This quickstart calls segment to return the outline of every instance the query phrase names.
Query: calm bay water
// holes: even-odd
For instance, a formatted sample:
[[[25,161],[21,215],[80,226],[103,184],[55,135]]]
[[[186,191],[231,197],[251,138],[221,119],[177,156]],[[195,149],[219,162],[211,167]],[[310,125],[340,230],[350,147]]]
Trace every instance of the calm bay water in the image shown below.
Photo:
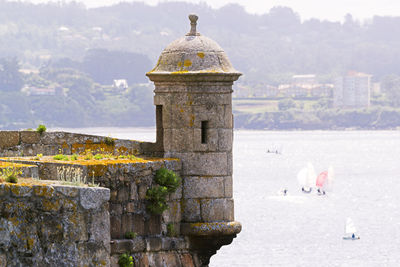
[[[222,247],[211,260],[210,267],[256,266],[400,266],[400,131],[348,131],[275,132],[235,130],[234,151],[234,183],[235,219],[242,223],[243,230],[230,246]],[[334,167],[335,175],[333,191],[324,196],[301,193],[296,177],[298,171],[305,166],[310,161],[318,172],[324,171],[330,166]],[[88,129],[63,129],[68,131],[107,135],[115,137],[151,141],[155,141],[155,130],[146,128],[90,128]],[[355,241],[346,241],[342,239],[346,217],[352,218],[362,239]],[[282,154],[265,153],[268,148],[282,148]],[[288,196],[279,196],[278,191],[282,188],[286,188],[290,191]]]

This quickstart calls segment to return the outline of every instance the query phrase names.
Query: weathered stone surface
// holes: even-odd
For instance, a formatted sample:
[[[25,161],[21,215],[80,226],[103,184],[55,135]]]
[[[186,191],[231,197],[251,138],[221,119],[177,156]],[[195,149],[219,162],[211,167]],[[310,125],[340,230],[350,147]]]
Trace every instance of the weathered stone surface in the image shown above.
[[[139,200],[138,190],[137,185],[136,183],[130,183],[130,196],[129,194],[130,200]]]
[[[40,138],[40,134],[36,131],[21,131],[20,133],[21,139],[21,143],[31,144],[35,144],[39,142]]]
[[[2,253],[0,255],[0,267],[6,267],[7,265],[7,259],[6,254]]]
[[[203,177],[193,176],[187,176],[189,177],[184,177],[183,181],[184,187],[183,191],[184,193],[184,198],[223,198],[225,194],[224,181],[224,177],[211,177],[207,176]]]
[[[146,251],[160,251],[162,247],[162,239],[159,237],[149,237],[147,238],[146,239]]]
[[[5,206],[0,211],[0,245],[3,249],[0,258],[1,264],[6,264],[4,259],[7,259],[7,265],[18,266],[109,266],[109,258],[110,250],[109,246],[110,234],[108,214],[108,201],[103,201],[94,209],[84,209],[78,202],[80,198],[71,198],[62,194],[55,194],[59,191],[56,185],[39,185],[7,184],[10,190],[3,193],[0,197],[0,203]],[[86,188],[75,188],[79,191]],[[107,195],[106,191],[102,190],[103,194]]]
[[[101,206],[102,204],[110,199],[110,191],[109,189],[101,188],[84,188],[80,190],[80,202],[83,208],[88,209],[95,209]]]
[[[190,236],[200,236],[212,238],[212,237],[223,236],[235,235],[241,232],[242,227],[240,223],[233,221],[228,222],[215,222],[193,223],[182,223],[181,230],[182,234]]]
[[[188,253],[184,253],[180,255],[180,259],[182,264],[182,266],[187,267],[195,267],[195,266],[192,256]]]
[[[206,151],[213,152],[218,151],[218,130],[216,129],[207,129],[207,141],[208,142],[204,143],[201,142],[202,138],[202,130],[198,128],[194,128],[194,137],[193,150],[191,151],[197,151],[201,152]]]
[[[188,249],[188,243],[184,238],[168,237],[163,237],[161,241],[161,250],[166,251],[170,251],[183,250]]]
[[[232,198],[233,196],[233,181],[232,176],[227,176],[225,177],[224,178],[224,182],[225,194],[225,198]]]
[[[17,197],[27,197],[31,196],[32,192],[32,187],[24,186],[19,186],[18,184],[16,185],[10,187],[10,188],[12,196]]]
[[[201,220],[200,207],[200,200],[196,199],[184,199],[182,202],[182,220],[188,222],[197,222]]]
[[[172,152],[168,152],[165,156],[177,157],[181,158],[182,162],[182,176],[202,175],[217,176],[222,176],[227,175],[228,163],[227,153],[222,152],[222,153],[211,152],[209,153],[196,153],[192,152],[184,153]]]
[[[19,137],[19,132],[17,131],[0,131],[0,148],[10,148],[19,145],[20,140]]]
[[[232,151],[233,135],[233,130],[231,129],[218,129],[218,150],[221,151]]]
[[[109,248],[111,236],[110,235],[110,221],[109,214],[108,210],[104,209],[104,210],[95,213],[91,215],[91,223],[88,230],[89,230],[90,236],[89,241],[93,241],[98,243],[102,242],[104,247]]]
[[[180,222],[182,218],[181,215],[181,208],[180,201],[171,201],[167,204],[169,205],[169,209],[163,212],[162,217],[163,215],[163,221],[168,223],[169,222]]]
[[[201,213],[202,221],[207,222],[229,221],[233,221],[233,200],[231,199],[227,199],[223,198],[221,199],[205,199],[201,200]]]
[[[162,230],[161,223],[161,216],[159,215],[151,215],[149,219],[149,220],[146,221],[145,226],[145,232],[151,235],[156,235],[161,234]]]
[[[195,141],[193,138],[193,129],[165,129],[164,132],[164,149],[168,150],[169,151],[192,151],[193,149],[193,145]]]
[[[121,216],[110,216],[110,228],[111,238],[116,239],[123,238],[124,234],[122,232],[122,221]]]
[[[146,242],[144,238],[142,237],[136,237],[132,239],[124,239],[120,240],[116,239],[111,241],[111,253],[113,254],[118,253],[122,254],[123,253],[129,252],[133,253],[138,252],[142,252],[146,250]]]

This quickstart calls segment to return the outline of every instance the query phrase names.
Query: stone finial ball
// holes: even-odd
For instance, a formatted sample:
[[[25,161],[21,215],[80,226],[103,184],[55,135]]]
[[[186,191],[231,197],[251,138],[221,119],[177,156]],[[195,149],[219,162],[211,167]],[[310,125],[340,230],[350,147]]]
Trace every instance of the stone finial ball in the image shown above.
[[[192,23],[196,23],[198,19],[198,16],[195,14],[191,14],[190,13],[189,18],[191,22]]]

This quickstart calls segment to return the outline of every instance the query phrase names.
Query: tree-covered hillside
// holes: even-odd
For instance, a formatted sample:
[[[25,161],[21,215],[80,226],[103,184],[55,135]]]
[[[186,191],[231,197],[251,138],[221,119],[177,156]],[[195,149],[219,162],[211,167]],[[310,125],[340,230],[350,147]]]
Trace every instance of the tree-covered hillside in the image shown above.
[[[245,74],[239,81],[249,87],[259,83],[275,85],[285,82],[294,74],[315,73],[322,82],[332,82],[332,78],[349,70],[355,70],[373,75],[374,81],[381,81],[387,74],[400,75],[400,17],[386,17],[376,16],[364,22],[355,21],[349,13],[342,22],[321,21],[317,19],[303,20],[294,10],[284,7],[276,7],[261,15],[248,14],[241,5],[231,4],[215,10],[205,4],[171,3],[161,3],[156,6],[149,6],[143,3],[123,3],[109,7],[86,9],[82,4],[61,2],[36,5],[28,3],[0,1],[0,124],[3,128],[15,125],[31,125],[42,122],[57,126],[67,124],[71,126],[126,124],[135,123],[132,114],[144,114],[139,120],[154,123],[151,96],[151,89],[143,91],[145,96],[139,94],[141,86],[135,84],[146,82],[145,72],[152,68],[163,48],[173,40],[182,36],[189,30],[188,14],[194,12],[199,15],[198,28],[199,32],[215,40],[224,48],[236,69]],[[43,86],[53,86],[61,89],[61,93],[48,96],[29,96],[20,90],[24,86],[34,86],[40,80]],[[114,79],[127,79],[131,88],[121,91],[114,91],[109,88]],[[15,109],[15,102],[24,103],[22,110]],[[144,98],[147,102],[142,99],[134,99],[135,95]],[[400,88],[396,83],[390,88]],[[15,73],[19,68],[23,73]]]

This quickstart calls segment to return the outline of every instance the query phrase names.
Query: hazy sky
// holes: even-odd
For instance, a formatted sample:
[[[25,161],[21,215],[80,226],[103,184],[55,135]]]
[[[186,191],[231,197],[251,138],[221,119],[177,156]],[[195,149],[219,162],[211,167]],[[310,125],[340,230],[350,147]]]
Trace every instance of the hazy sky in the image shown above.
[[[272,6],[286,6],[290,7],[300,14],[301,18],[304,19],[314,17],[322,19],[337,20],[342,20],[346,13],[351,13],[355,18],[363,20],[363,19],[372,17],[374,15],[383,15],[400,16],[400,0],[186,0],[184,1],[194,3],[205,2],[212,7],[217,8],[229,3],[237,3],[245,7],[248,12],[253,13],[267,13]],[[120,0],[79,0],[77,1],[82,2],[88,7],[95,7],[114,4],[122,1]],[[139,2],[143,2],[154,5],[159,2],[178,1],[183,1],[181,0],[126,0],[126,2],[131,2],[135,1]],[[23,0],[25,1],[37,3],[44,2],[48,2],[48,0]],[[68,2],[71,0],[65,0]]]

